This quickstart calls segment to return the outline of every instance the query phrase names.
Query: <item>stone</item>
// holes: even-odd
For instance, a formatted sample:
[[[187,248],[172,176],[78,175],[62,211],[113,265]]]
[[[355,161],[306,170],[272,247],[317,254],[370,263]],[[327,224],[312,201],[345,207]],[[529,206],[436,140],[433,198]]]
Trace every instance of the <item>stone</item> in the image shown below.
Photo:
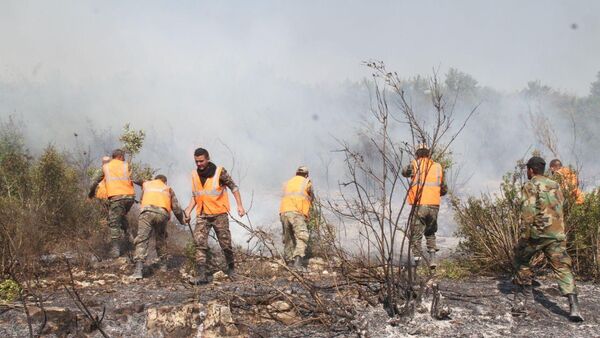
[[[319,271],[323,270],[328,267],[328,263],[323,259],[319,257],[313,257],[315,258],[310,258],[308,262],[308,269],[311,271]]]
[[[235,337],[240,335],[240,331],[235,324],[230,308],[226,305],[221,304],[216,301],[210,301],[207,305],[207,310],[206,317],[203,323],[204,330],[202,333],[202,337]]]
[[[217,272],[213,274],[213,281],[224,281],[228,279],[228,275],[226,274],[222,271],[217,271]]]
[[[287,325],[293,324],[299,320],[298,314],[290,304],[284,301],[276,301],[272,303],[267,307],[268,313],[276,319]]]
[[[190,303],[180,306],[165,306],[147,309],[147,318],[146,325],[148,332],[148,336],[181,337],[190,337],[194,336],[201,322],[201,308],[200,304]]]
[[[47,320],[44,328],[41,333],[45,335],[55,335],[61,337],[65,337],[69,334],[75,334],[77,327],[77,316],[67,308],[55,307],[44,307],[43,311],[40,307],[33,306],[28,308],[33,322],[42,322],[44,319],[44,312]]]

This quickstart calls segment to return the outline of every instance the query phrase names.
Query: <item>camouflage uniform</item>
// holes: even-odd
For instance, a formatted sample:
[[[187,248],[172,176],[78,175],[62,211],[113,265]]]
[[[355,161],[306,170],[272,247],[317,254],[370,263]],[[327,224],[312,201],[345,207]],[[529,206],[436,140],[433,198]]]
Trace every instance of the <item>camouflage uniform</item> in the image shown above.
[[[563,210],[564,198],[559,184],[549,178],[537,175],[524,185],[522,191],[523,195],[521,237],[515,248],[514,266],[516,273],[513,281],[516,285],[527,286],[532,284],[533,273],[530,266],[530,260],[538,252],[543,252],[548,260],[553,271],[557,278],[561,295],[576,294],[577,292],[571,267],[572,261],[566,251]]]
[[[110,235],[112,240],[118,240],[124,237],[127,239],[129,226],[126,215],[129,211],[135,202],[135,195],[116,195],[118,196],[113,196],[108,199],[109,208],[108,218],[108,222],[110,230]],[[88,195],[92,199],[94,197],[98,185],[104,178],[104,173],[100,170],[93,178]],[[134,180],[133,182],[139,185],[143,184],[138,180]]]
[[[196,225],[194,229],[194,237],[197,246],[196,257],[196,262],[202,265],[206,264],[206,258],[208,250],[208,238],[211,226],[213,228],[217,237],[220,246],[227,261],[228,262],[233,262],[233,250],[231,238],[231,233],[229,227],[229,223],[228,214],[226,213],[215,215],[210,215],[204,214],[204,210],[202,210],[200,215],[196,219]],[[231,192],[236,192],[239,188],[225,169],[223,169],[219,178],[220,185],[228,187]]]
[[[284,257],[287,261],[291,261],[294,257],[298,256],[304,258],[307,245],[309,238],[309,233],[307,228],[306,217],[298,212],[285,212],[279,215],[283,229],[284,253]]]
[[[135,252],[134,261],[144,261],[147,256],[148,247],[151,236],[154,231],[155,234],[155,245],[158,258],[164,262],[166,257],[166,240],[168,236],[166,229],[167,223],[170,218],[170,213],[162,207],[147,205],[141,210],[138,221],[138,233],[134,241],[135,247]],[[171,198],[171,207],[174,214],[180,223],[184,223],[183,212],[173,190],[170,190]]]
[[[434,252],[438,251],[436,244],[436,234],[438,227],[437,221],[439,209],[439,206],[429,205],[421,205],[416,206],[415,215],[413,216],[412,235],[412,251],[415,256],[422,256],[422,240],[423,236],[425,234],[427,251],[430,252]]]

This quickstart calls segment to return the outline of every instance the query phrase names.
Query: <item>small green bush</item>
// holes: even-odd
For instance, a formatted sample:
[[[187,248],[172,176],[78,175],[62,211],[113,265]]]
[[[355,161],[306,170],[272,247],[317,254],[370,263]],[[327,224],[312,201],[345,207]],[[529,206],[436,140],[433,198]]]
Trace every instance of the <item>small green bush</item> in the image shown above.
[[[0,284],[0,302],[4,302],[7,303],[16,300],[20,293],[21,293],[21,289],[17,282],[11,279],[4,279]]]

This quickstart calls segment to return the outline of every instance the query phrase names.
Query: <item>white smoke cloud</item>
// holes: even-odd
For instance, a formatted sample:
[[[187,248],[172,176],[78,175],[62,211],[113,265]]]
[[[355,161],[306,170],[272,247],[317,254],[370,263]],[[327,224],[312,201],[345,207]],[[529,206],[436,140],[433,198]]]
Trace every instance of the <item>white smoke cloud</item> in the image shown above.
[[[600,66],[600,48],[596,42],[600,26],[594,15],[600,8],[600,4],[592,1],[574,4],[506,2],[492,6],[472,1],[453,2],[390,3],[304,2],[295,4],[275,2],[177,2],[44,2],[12,1],[0,3],[0,115],[17,114],[26,124],[30,143],[38,150],[51,142],[63,147],[73,146],[73,131],[85,138],[90,126],[97,130],[111,129],[116,136],[125,122],[148,132],[147,143],[139,158],[165,172],[184,205],[189,199],[188,173],[193,169],[192,152],[198,145],[210,149],[214,161],[230,169],[239,183],[247,205],[253,192],[253,216],[256,223],[276,223],[280,186],[301,163],[310,167],[317,189],[335,189],[344,167],[331,152],[337,147],[336,139],[352,139],[368,110],[368,94],[360,81],[370,73],[360,62],[372,58],[387,60],[390,68],[408,76],[431,73],[432,67],[457,67],[485,84],[509,93],[524,87],[527,81],[539,79],[551,86],[584,95]],[[535,142],[527,126],[527,105],[517,99],[486,100],[454,148],[458,160],[464,164],[463,174],[472,177],[465,191],[472,193],[495,188],[499,178]],[[560,134],[565,134],[564,121],[556,121]]]

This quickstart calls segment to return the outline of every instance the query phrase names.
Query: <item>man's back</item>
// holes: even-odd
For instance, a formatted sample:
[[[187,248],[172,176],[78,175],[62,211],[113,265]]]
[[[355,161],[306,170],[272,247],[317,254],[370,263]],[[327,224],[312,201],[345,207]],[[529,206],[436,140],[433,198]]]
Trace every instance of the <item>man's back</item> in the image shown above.
[[[530,234],[532,238],[555,238],[560,239],[564,238],[564,224],[563,207],[564,199],[563,194],[558,183],[550,178],[540,175],[536,175],[528,182],[523,187],[523,201],[522,218],[525,226],[530,226],[532,230]]]

